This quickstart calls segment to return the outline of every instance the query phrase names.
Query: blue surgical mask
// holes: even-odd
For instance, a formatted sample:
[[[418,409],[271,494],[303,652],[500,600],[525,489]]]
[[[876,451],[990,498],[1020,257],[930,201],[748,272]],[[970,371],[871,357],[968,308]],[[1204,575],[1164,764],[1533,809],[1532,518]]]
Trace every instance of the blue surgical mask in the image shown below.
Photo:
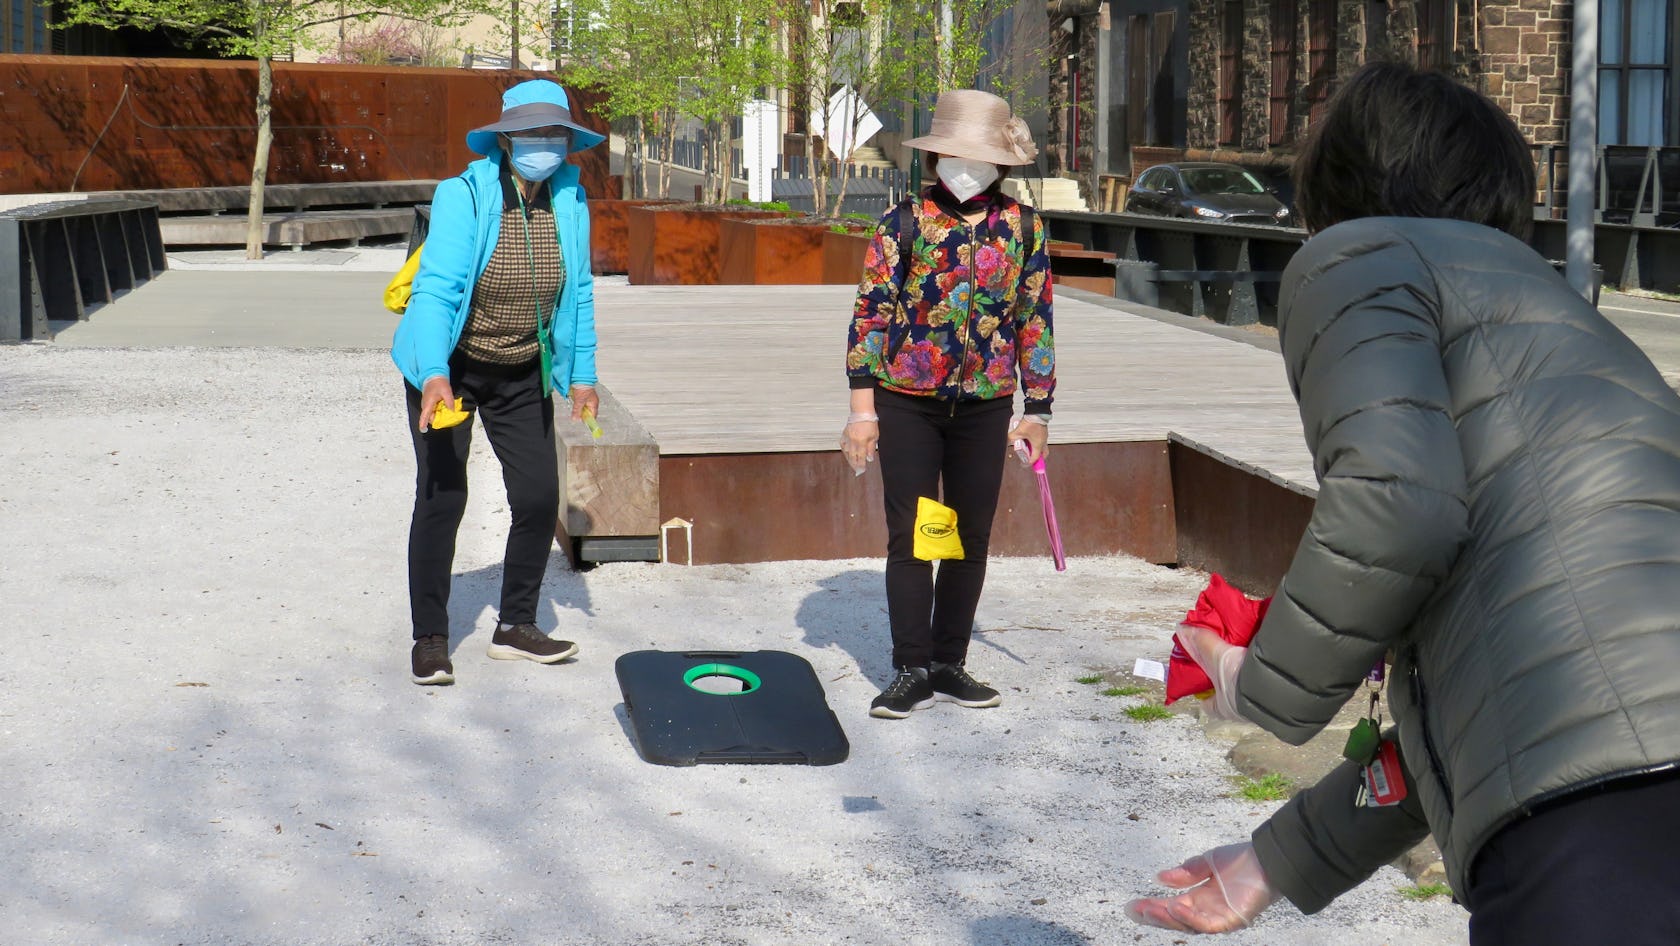
[[[511,148],[510,157],[514,167],[523,179],[534,182],[546,181],[568,157],[569,139],[563,137],[549,138],[516,138],[510,138]]]

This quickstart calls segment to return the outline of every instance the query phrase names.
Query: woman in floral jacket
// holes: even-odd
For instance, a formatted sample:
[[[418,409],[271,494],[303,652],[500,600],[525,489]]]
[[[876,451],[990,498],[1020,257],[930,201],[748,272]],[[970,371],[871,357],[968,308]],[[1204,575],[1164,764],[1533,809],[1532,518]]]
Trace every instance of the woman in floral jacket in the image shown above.
[[[871,716],[901,719],[939,699],[974,708],[999,705],[998,691],[968,675],[964,665],[985,570],[990,532],[1010,443],[1025,441],[1029,461],[1045,453],[1055,383],[1051,283],[1043,218],[999,192],[1004,167],[1031,163],[1037,152],[1028,130],[1003,99],[976,90],[955,90],[938,98],[930,134],[905,143],[922,151],[938,182],[893,209],[881,220],[868,253],[850,328],[846,366],[851,391],[850,414],[840,445],[848,461],[860,473],[880,452],[888,541],[886,588],[893,644],[894,679],[872,703]],[[942,560],[936,579],[930,563],[913,555],[918,498],[941,498],[955,513],[964,557]],[[1011,404],[1018,388],[1023,396],[1023,418],[1011,427]]]

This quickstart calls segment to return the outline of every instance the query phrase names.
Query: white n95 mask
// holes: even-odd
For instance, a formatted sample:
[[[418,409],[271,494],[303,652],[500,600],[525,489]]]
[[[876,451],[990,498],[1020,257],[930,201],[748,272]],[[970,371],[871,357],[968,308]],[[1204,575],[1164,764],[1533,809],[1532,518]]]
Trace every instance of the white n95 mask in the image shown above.
[[[953,157],[942,157],[937,161],[936,170],[939,178],[959,202],[965,202],[988,189],[999,177],[998,167],[990,162]]]

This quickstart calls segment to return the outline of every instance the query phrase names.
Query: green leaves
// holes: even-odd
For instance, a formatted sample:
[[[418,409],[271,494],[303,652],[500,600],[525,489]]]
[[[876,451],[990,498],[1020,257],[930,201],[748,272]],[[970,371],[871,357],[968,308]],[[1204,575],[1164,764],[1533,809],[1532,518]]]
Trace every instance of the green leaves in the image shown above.
[[[59,0],[55,25],[89,24],[109,28],[133,27],[146,30],[164,28],[207,43],[226,55],[272,58],[299,47],[316,48],[328,41],[323,27],[342,22],[366,22],[379,18],[395,18],[441,26],[459,25],[472,15],[494,8],[492,0],[275,0]]]

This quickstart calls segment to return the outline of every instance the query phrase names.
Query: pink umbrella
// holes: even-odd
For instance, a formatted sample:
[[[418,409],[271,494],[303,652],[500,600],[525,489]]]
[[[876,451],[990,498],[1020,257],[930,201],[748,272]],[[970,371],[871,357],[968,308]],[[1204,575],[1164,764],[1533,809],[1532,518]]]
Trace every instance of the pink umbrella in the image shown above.
[[[1060,572],[1066,570],[1064,549],[1057,522],[1046,467],[1045,459],[1042,455],[1032,463],[1032,468],[1036,474],[1049,542],[1056,570]]]

